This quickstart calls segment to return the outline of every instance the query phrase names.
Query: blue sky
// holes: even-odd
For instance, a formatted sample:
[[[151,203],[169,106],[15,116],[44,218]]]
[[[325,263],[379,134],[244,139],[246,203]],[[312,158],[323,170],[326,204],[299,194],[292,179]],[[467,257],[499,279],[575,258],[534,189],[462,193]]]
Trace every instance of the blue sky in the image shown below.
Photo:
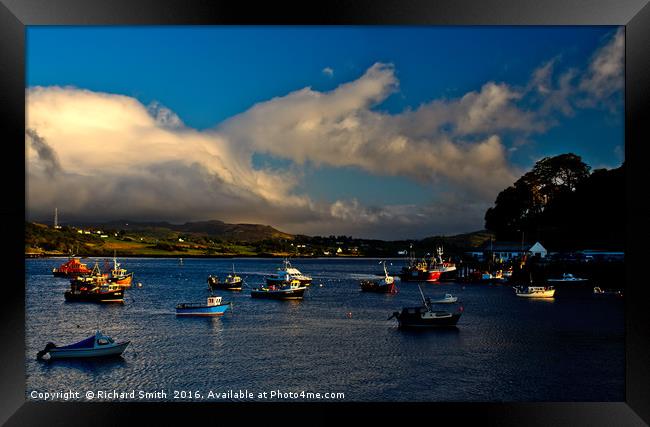
[[[28,27],[27,32],[27,88],[60,86],[131,97],[146,107],[155,101],[178,117],[185,127],[200,132],[223,131],[257,104],[286,99],[289,94],[309,86],[314,93],[329,93],[344,85],[359,81],[375,63],[390,64],[392,76],[399,84],[371,105],[368,110],[385,115],[398,115],[434,101],[458,100],[469,93],[480,92],[487,82],[504,85],[523,96],[514,99],[520,112],[534,111],[545,123],[542,130],[520,132],[498,129],[492,132],[464,133],[460,147],[496,134],[505,150],[504,160],[512,170],[527,170],[541,157],[573,151],[594,167],[616,167],[622,162],[623,113],[620,90],[605,94],[608,99],[584,99],[589,89],[590,64],[616,35],[617,27]],[[429,181],[398,170],[386,171],[365,165],[363,161],[344,164],[308,154],[306,160],[268,148],[252,149],[249,159],[254,170],[291,171],[295,182],[287,194],[305,195],[316,203],[333,203],[338,200],[355,200],[372,210],[383,204],[422,205],[436,203],[441,193],[459,193],[463,186],[446,175]],[[529,87],[533,73],[549,61],[553,61],[553,85],[565,74],[574,71],[571,112],[567,115],[552,109],[542,114]],[[386,225],[380,222],[349,229],[368,235],[386,237],[379,230]],[[310,218],[311,226],[276,220],[279,225],[316,234],[320,226]],[[465,225],[469,229],[481,228],[480,220],[476,217]],[[457,225],[439,231],[460,231]],[[418,235],[416,226],[405,234]],[[437,231],[434,225],[421,234]],[[400,162],[399,155],[385,161]]]

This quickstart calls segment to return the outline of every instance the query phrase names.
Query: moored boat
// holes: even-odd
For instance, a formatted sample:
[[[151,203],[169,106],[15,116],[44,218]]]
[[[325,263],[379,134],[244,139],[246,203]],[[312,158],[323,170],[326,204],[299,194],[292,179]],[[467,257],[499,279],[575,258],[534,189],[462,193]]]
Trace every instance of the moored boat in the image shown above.
[[[225,303],[222,302],[222,297],[211,295],[207,299],[207,303],[179,303],[176,307],[176,316],[220,316],[224,314],[232,304],[231,302]]]
[[[389,275],[386,266],[385,261],[383,261],[384,274],[384,278],[377,280],[370,280],[364,279],[360,281],[360,286],[362,291],[370,292],[383,293],[389,293],[394,294],[398,292],[394,277]]]
[[[266,278],[267,285],[280,285],[286,282],[291,279],[295,279],[299,281],[302,286],[309,286],[312,281],[311,277],[303,274],[300,270],[292,266],[289,260],[285,259],[283,262],[283,266],[278,268],[277,273]]]
[[[560,278],[553,278],[547,279],[547,282],[554,283],[561,283],[568,282],[572,283],[579,282],[587,282],[590,280],[589,279],[577,277],[570,273],[563,273],[562,277]]]
[[[547,279],[547,283],[554,286],[556,292],[555,297],[589,297],[593,290],[594,284],[587,278],[577,277],[570,273],[563,273],[560,278],[551,278]]]
[[[129,272],[124,268],[118,263],[114,253],[113,265],[113,269],[111,269],[108,279],[109,282],[119,285],[125,288],[131,287],[133,276],[133,272]]]
[[[110,337],[102,333],[98,330],[94,335],[76,343],[64,346],[57,346],[53,343],[48,343],[44,349],[37,354],[37,358],[41,359],[48,353],[50,359],[79,358],[97,358],[114,356],[120,356],[124,351],[130,342],[128,341],[117,343]]]
[[[623,290],[617,289],[603,289],[597,286],[593,288],[593,295],[599,297],[613,297],[622,298],[624,295]]]
[[[283,283],[278,285],[274,284],[259,287],[251,290],[251,297],[254,298],[275,299],[280,300],[288,300],[303,299],[306,288],[307,287],[302,285],[298,279],[293,279],[288,282]]]
[[[485,271],[482,273],[479,281],[482,283],[501,283],[506,281],[503,270],[496,270],[491,272],[489,271]]]
[[[518,297],[529,298],[554,298],[555,290],[553,286],[513,286],[515,293]]]
[[[219,280],[219,278],[215,276],[210,275],[207,280],[210,290],[223,290],[238,291],[242,289],[243,282],[242,278],[238,276],[235,272],[233,264],[233,273],[228,275],[223,282]]]
[[[457,323],[462,314],[462,306],[454,313],[445,311],[433,310],[430,300],[425,297],[418,283],[419,290],[422,297],[423,305],[415,307],[406,307],[402,308],[401,312],[396,311],[387,319],[389,320],[394,317],[397,319],[400,328],[429,328],[454,327]]]
[[[434,300],[430,300],[427,298],[427,302],[434,304],[448,304],[455,303],[458,301],[458,297],[454,296],[451,294],[444,294],[446,295],[442,298]]]
[[[416,260],[413,251],[412,251],[407,265],[403,267],[399,277],[404,281],[427,282],[437,282],[442,278],[443,274],[447,276],[456,271],[456,267],[453,263],[443,261],[442,257],[443,253],[442,247],[437,247],[437,255],[428,260],[424,258],[420,260]]]
[[[58,267],[52,270],[53,275],[57,277],[77,277],[86,275],[91,274],[92,270],[88,268],[86,264],[82,263],[78,257],[71,256],[68,261],[62,264]]]

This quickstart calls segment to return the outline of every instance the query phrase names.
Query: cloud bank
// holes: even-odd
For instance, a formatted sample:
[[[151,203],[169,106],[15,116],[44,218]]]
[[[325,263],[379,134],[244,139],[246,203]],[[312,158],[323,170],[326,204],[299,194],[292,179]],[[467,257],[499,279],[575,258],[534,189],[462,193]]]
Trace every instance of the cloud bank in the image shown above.
[[[510,164],[505,138],[509,136],[527,137],[544,132],[556,124],[557,116],[571,116],[576,109],[612,105],[612,98],[621,93],[623,36],[621,29],[595,53],[583,71],[571,69],[559,73],[557,57],[535,69],[524,87],[491,81],[457,98],[434,100],[395,115],[374,109],[400,88],[394,64],[374,63],[362,76],[325,93],[308,87],[262,102],[206,131],[188,128],[174,112],[157,102],[145,106],[132,97],[68,87],[32,87],[27,90],[27,126],[26,137],[28,214],[34,218],[48,217],[54,207],[76,219],[104,220],[122,218],[179,221],[209,219],[270,224],[287,231],[314,234],[342,233],[381,238],[421,237],[428,234],[461,232],[481,228],[485,209],[491,205],[499,191],[514,182],[522,171]],[[378,175],[407,177],[436,189],[437,201],[411,205],[363,206],[357,199],[332,201],[315,200],[297,190],[304,167],[353,167]],[[284,170],[253,167],[252,156],[258,152],[290,160],[293,166]]]

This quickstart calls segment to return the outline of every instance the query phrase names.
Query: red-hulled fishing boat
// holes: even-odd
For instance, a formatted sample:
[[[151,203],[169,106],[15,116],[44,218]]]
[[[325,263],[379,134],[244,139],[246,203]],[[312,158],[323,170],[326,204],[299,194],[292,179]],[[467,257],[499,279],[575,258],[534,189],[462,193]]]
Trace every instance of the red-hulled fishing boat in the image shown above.
[[[380,280],[360,280],[360,286],[362,291],[370,292],[395,294],[399,291],[396,286],[394,277],[389,275],[384,261],[382,261],[384,270],[384,278]]]
[[[452,272],[456,270],[456,266],[452,263],[443,261],[442,256],[443,252],[442,247],[437,247],[437,258],[435,255],[430,259],[424,259],[416,260],[412,251],[407,265],[403,267],[399,277],[404,281],[425,282],[437,282],[443,274]]]

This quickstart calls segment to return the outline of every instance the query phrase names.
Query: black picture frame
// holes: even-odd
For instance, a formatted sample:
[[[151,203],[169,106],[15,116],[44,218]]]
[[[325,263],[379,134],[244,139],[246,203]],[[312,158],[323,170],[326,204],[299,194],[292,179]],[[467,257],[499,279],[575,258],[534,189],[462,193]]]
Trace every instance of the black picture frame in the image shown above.
[[[649,168],[644,167],[644,145],[650,141],[648,126],[650,118],[650,7],[647,0],[556,0],[540,2],[533,0],[434,1],[418,0],[366,0],[321,2],[312,5],[268,2],[185,0],[0,0],[0,118],[2,122],[4,167],[2,173],[5,195],[0,207],[0,235],[4,237],[1,259],[5,265],[0,330],[1,353],[0,421],[12,425],[106,425],[163,421],[164,425],[187,423],[189,417],[199,417],[210,423],[251,422],[251,417],[285,423],[340,422],[352,415],[364,416],[363,422],[417,422],[411,416],[425,416],[428,422],[479,423],[493,425],[644,425],[650,422],[650,311],[645,308],[650,286],[644,283],[643,243],[647,243],[648,212],[643,195]],[[234,404],[42,403],[25,400],[24,253],[25,187],[20,184],[20,176],[24,177],[25,25],[113,25],[117,24],[135,25],[278,24],[321,25],[352,24],[433,25],[624,25],[626,29],[625,143],[626,179],[627,211],[626,283],[626,396],[624,402],[501,403],[279,404]]]

